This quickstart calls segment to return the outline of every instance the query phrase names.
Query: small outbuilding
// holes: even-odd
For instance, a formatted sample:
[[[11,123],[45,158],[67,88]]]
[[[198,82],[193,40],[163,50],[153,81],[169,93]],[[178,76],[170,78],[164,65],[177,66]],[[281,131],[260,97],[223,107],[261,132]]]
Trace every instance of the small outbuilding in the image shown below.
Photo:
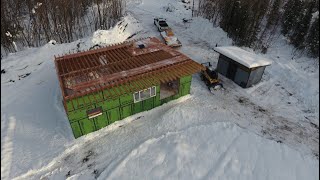
[[[102,128],[114,122],[140,112],[149,110],[170,101],[190,93],[190,89],[192,74],[204,70],[204,66],[192,60],[188,57],[162,43],[158,38],[146,38],[141,40],[132,41],[97,49],[78,53],[55,57],[55,65],[62,93],[64,107],[72,129],[73,133],[76,138]]]
[[[232,46],[228,46],[224,47],[215,47],[214,50],[220,54],[217,67],[217,71],[224,76],[230,79],[240,86],[244,88],[250,87],[253,85],[258,83],[261,79],[264,72],[266,66],[271,65],[271,61],[268,59],[262,57],[250,52],[244,50],[238,47]]]

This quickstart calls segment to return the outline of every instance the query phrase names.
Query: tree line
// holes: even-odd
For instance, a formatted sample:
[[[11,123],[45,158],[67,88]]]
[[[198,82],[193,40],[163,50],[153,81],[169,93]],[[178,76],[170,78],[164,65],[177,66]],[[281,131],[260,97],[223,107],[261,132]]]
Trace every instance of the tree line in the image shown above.
[[[118,22],[123,13],[123,8],[124,4],[123,0],[1,0],[1,45],[5,52],[14,52],[18,50],[22,47],[36,47],[44,44],[53,39],[61,43],[67,43],[83,37],[93,32],[98,29],[108,29]]]
[[[236,45],[251,47],[255,49],[260,49],[264,54],[277,37],[282,33],[294,47],[301,52],[314,57],[319,57],[319,0],[245,0],[199,0],[197,15],[202,16],[210,20],[215,25],[220,26],[223,30],[227,32],[229,37],[231,37]]]

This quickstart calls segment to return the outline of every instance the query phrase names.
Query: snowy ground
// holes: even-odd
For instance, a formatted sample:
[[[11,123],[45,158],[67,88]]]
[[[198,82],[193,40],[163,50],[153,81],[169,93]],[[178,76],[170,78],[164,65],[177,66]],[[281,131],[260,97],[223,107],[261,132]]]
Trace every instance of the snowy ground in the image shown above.
[[[1,67],[7,72],[1,75],[1,179],[37,179],[41,177],[45,179],[151,179],[296,179],[319,179],[318,161],[319,151],[319,68],[318,60],[301,57],[292,59],[292,49],[281,36],[264,57],[273,59],[273,64],[267,68],[262,82],[251,88],[243,89],[224,77],[221,77],[226,90],[211,95],[197,74],[193,76],[191,95],[146,112],[127,118],[101,130],[75,140],[73,136],[61,102],[61,96],[53,61],[54,55],[88,49],[96,44],[103,45],[121,42],[125,40],[148,36],[161,37],[153,23],[153,17],[160,16],[167,18],[168,22],[183,45],[179,50],[198,62],[211,61],[215,67],[219,55],[212,50],[215,45],[231,45],[232,42],[220,28],[215,28],[205,19],[195,18],[189,23],[182,23],[183,18],[191,19],[191,11],[184,7],[189,5],[176,1],[137,0],[127,2],[127,16],[113,28],[108,31],[97,31],[93,36],[67,44],[48,44],[40,48],[33,48],[13,54],[2,60]],[[169,8],[173,12],[165,12]]]

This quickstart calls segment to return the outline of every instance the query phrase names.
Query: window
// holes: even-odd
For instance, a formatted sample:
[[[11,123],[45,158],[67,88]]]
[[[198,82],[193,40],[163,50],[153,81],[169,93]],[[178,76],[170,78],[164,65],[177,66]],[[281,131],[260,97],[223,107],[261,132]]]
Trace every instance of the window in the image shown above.
[[[134,93],[134,101],[139,101],[140,97],[140,93],[139,92],[135,92],[137,93]]]
[[[154,86],[152,87],[151,88],[151,96],[156,96],[156,87]]]
[[[151,95],[150,88],[142,90],[140,92],[140,99],[143,100],[149,98]]]
[[[102,115],[102,108],[100,107],[90,110],[88,110],[87,113],[89,119]]]
[[[138,91],[140,92],[135,92],[133,95],[134,99],[134,103],[136,103],[152,97],[156,96],[156,87],[155,86],[142,90]]]

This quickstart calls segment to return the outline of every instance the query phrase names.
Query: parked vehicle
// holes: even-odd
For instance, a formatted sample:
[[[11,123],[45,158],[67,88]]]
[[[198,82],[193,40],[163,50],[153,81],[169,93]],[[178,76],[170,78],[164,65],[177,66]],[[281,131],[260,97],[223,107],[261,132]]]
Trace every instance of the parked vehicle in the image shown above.
[[[159,32],[161,32],[165,30],[169,29],[169,27],[166,21],[166,19],[162,18],[154,18],[154,23],[157,27]]]

